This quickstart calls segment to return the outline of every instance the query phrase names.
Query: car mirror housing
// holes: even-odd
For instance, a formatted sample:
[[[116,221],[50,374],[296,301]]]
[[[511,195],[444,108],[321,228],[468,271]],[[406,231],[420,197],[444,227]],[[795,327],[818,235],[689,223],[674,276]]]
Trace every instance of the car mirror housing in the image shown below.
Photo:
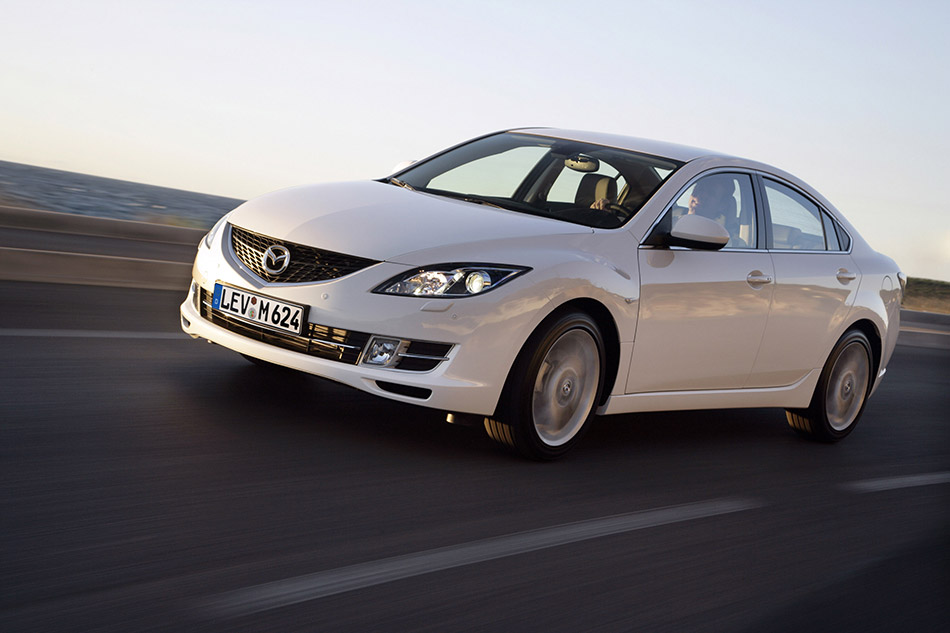
[[[718,250],[725,246],[730,239],[730,235],[724,227],[715,221],[699,215],[684,215],[676,221],[667,239],[667,245],[708,250]]]
[[[418,161],[410,159],[406,159],[396,164],[392,169],[391,173],[394,174],[398,173],[406,169]]]

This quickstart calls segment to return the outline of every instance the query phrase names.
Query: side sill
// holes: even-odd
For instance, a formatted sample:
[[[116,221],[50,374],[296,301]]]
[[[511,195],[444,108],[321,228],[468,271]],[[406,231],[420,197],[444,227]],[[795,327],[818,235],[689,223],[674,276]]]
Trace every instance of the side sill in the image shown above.
[[[771,388],[651,392],[610,396],[605,404],[598,408],[597,415],[607,415],[627,413],[685,410],[773,407],[792,408],[803,408],[809,405],[820,375],[821,369],[814,369],[793,385]]]

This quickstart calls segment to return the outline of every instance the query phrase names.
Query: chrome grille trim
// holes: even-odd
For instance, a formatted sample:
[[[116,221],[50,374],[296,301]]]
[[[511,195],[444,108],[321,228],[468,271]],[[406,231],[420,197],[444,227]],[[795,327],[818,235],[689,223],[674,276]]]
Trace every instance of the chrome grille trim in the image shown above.
[[[448,360],[448,357],[442,356],[435,356],[418,354],[402,353],[398,353],[397,356],[403,358],[423,359],[424,360],[443,361]]]
[[[420,341],[411,341],[407,349],[398,354],[399,359],[394,368],[406,371],[412,371],[421,372],[433,370],[441,363],[448,360],[448,355],[453,346],[451,344]]]
[[[378,263],[379,261],[339,253],[263,235],[229,224],[231,249],[236,258],[258,277],[264,281],[272,283],[312,283],[339,278],[353,273]],[[286,270],[278,274],[272,274],[263,269],[262,258],[267,248],[274,245],[281,245],[290,251],[290,264]]]

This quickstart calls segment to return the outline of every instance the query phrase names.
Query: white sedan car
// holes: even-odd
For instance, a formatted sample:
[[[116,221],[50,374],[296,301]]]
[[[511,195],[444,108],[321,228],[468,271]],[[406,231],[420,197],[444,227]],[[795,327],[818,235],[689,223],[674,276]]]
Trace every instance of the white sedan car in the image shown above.
[[[575,445],[595,415],[668,410],[781,406],[795,432],[822,441],[838,441],[854,428],[868,399],[881,380],[896,343],[904,277],[893,260],[874,251],[831,203],[802,181],[769,165],[694,148],[627,137],[567,130],[519,129],[479,137],[417,162],[382,180],[306,186],[280,191],[246,202],[220,220],[199,245],[190,291],[180,310],[183,331],[239,352],[250,359],[315,374],[382,397],[447,411],[449,420],[482,423],[491,438],[534,459],[555,459]]]

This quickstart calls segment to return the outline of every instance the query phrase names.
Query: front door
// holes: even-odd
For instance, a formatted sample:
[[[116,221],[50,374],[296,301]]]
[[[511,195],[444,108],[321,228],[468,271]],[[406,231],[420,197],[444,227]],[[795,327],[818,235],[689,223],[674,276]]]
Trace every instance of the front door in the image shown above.
[[[685,390],[737,389],[746,386],[767,324],[774,285],[774,271],[769,252],[758,248],[758,233],[751,177],[747,174],[721,173],[702,178],[686,189],[657,227],[671,226],[677,216],[687,213],[699,213],[723,223],[733,237],[723,250],[715,251],[641,245],[638,255],[641,288],[638,321],[630,370],[626,386],[627,393]],[[700,201],[701,192],[707,197]]]

